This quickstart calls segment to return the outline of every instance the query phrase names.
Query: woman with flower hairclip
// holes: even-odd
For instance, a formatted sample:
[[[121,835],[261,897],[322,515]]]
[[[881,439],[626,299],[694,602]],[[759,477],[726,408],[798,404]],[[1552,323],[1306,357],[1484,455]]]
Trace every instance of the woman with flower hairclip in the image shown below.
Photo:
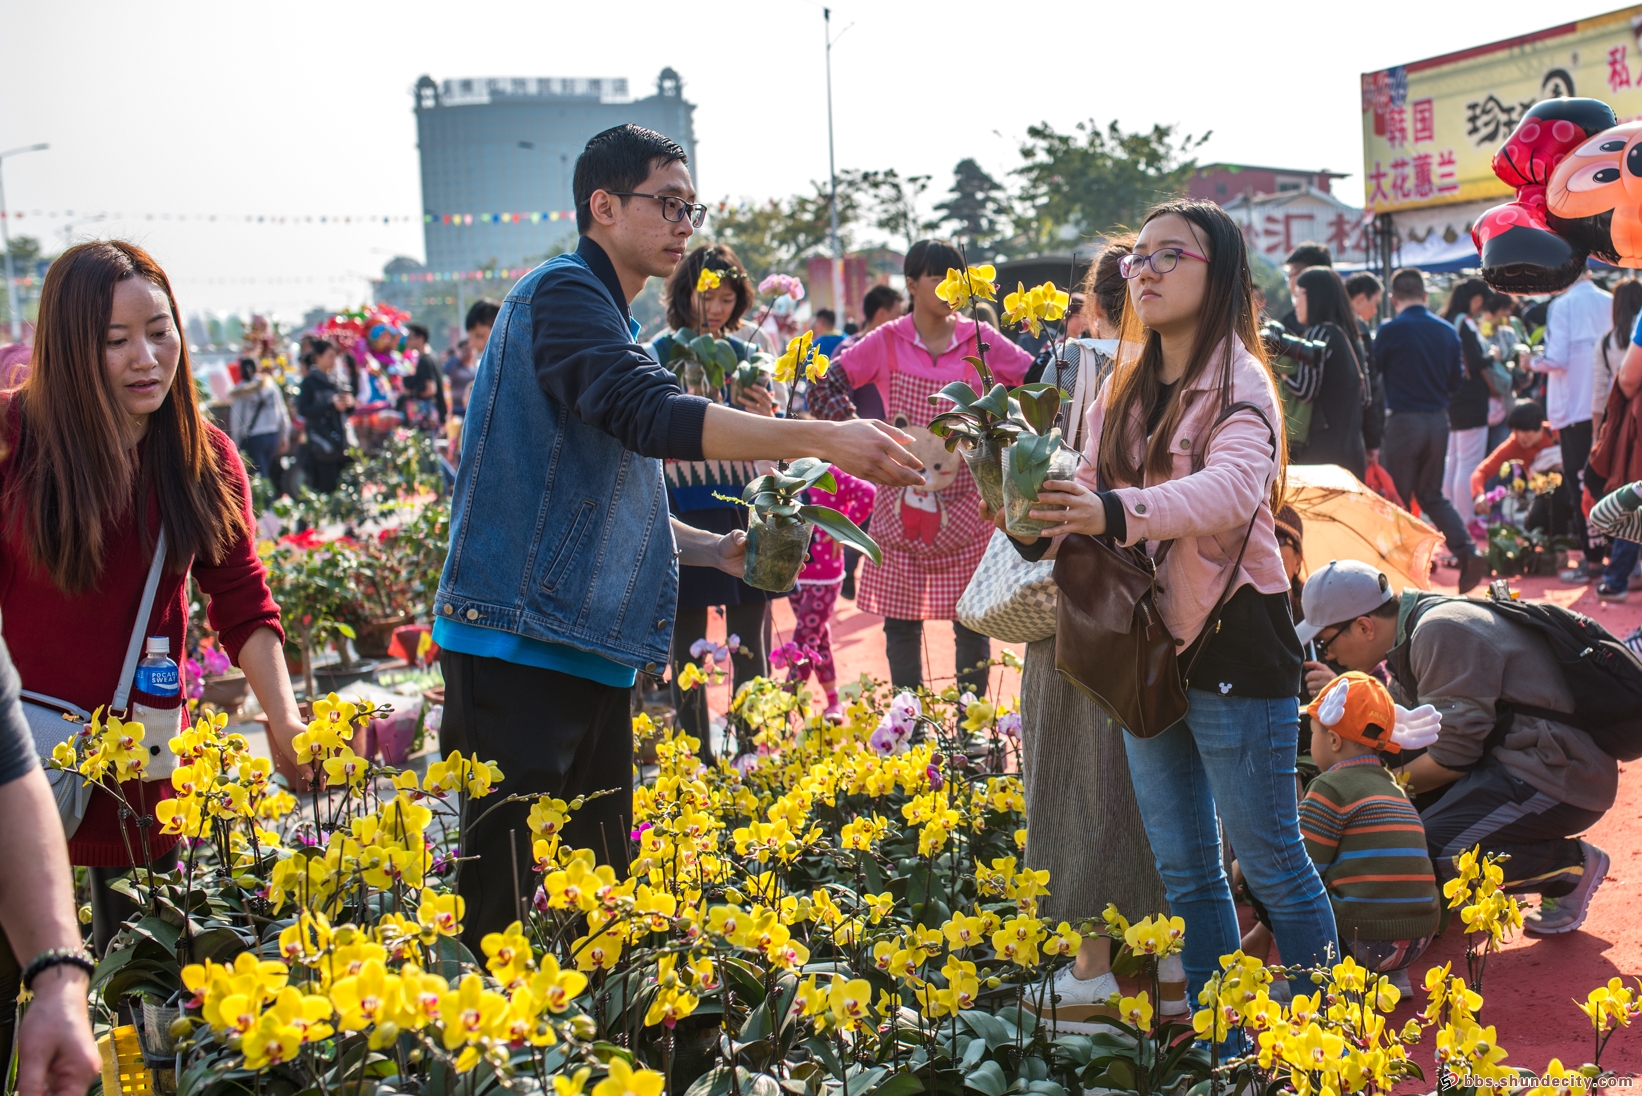
[[[678,608],[673,633],[673,701],[681,726],[701,741],[704,753],[710,750],[702,691],[687,698],[676,685],[683,666],[691,660],[691,644],[705,637],[709,608],[722,609],[727,633],[741,642],[729,644],[734,685],[768,673],[769,601],[773,596],[713,567],[680,567]],[[726,245],[703,245],[692,250],[667,280],[664,297],[669,332],[654,340],[651,351],[660,363],[671,364],[676,340],[707,335],[728,341],[738,363],[744,363],[763,348],[740,336],[758,331],[742,320],[756,301],[753,283],[733,250]],[[748,511],[720,496],[739,498],[745,486],[763,472],[750,461],[665,461],[663,465],[672,515],[690,526],[721,534],[746,527]],[[773,384],[757,384],[737,390],[738,401],[731,403],[729,377],[722,384],[699,382],[701,395],[755,414],[774,416],[779,402]]]

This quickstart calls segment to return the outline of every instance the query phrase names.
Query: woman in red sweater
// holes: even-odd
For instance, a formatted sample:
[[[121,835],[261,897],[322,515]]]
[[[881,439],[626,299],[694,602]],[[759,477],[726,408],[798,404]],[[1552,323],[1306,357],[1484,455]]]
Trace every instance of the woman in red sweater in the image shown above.
[[[113,699],[159,532],[165,529],[167,558],[144,635],[168,637],[172,653],[184,650],[189,570],[208,600],[208,618],[230,658],[240,665],[269,719],[274,748],[286,748],[302,727],[282,654],[284,633],[254,544],[248,477],[232,442],[202,417],[175,301],[166,275],[147,252],[118,240],[73,246],[50,266],[42,288],[32,373],[22,387],[0,399],[0,627],[26,689],[72,703],[92,712]],[[91,867],[95,943],[101,953],[130,908],[108,885],[144,856],[138,818],[121,821],[116,796],[94,789],[69,847],[72,863]],[[126,783],[124,795],[146,817],[172,790],[168,781]],[[152,863],[169,868],[177,841],[148,822],[146,848]],[[132,704],[175,707],[181,700],[132,691]]]

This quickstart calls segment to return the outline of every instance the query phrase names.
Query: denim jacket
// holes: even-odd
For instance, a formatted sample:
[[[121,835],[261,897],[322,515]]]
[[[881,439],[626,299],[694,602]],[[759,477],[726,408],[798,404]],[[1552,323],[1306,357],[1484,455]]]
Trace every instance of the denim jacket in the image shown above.
[[[667,663],[678,587],[678,572],[659,452],[647,457],[626,447],[616,434],[633,435],[624,423],[608,420],[625,412],[593,406],[593,390],[615,386],[661,409],[687,398],[633,340],[638,328],[588,261],[586,240],[578,253],[555,256],[519,281],[503,302],[470,393],[461,464],[453,494],[450,547],[436,602],[439,615],[467,625],[499,629],[533,640],[568,645],[650,673]],[[561,348],[536,328],[561,321],[576,328],[576,341]],[[695,417],[694,446],[699,453],[700,413]],[[624,356],[623,341],[638,358]],[[616,400],[630,410],[635,399]],[[581,370],[567,385],[564,374]]]

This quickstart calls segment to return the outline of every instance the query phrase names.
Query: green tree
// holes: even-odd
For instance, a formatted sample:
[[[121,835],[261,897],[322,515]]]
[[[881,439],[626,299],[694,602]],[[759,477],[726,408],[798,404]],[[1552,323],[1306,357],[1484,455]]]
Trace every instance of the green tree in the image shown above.
[[[772,200],[734,204],[725,200],[711,211],[706,230],[714,242],[728,245],[737,253],[755,282],[773,273],[788,273],[790,264],[783,245],[776,237],[786,214],[780,202]]]
[[[954,180],[947,199],[934,207],[940,218],[938,224],[951,227],[951,231],[979,254],[986,252],[1008,236],[1010,216],[1008,195],[1004,186],[982,169],[973,158],[964,158],[953,168]]]
[[[1071,226],[1084,235],[1097,235],[1134,222],[1155,202],[1183,194],[1198,164],[1194,154],[1211,136],[1177,135],[1175,126],[1154,125],[1150,131],[1124,132],[1115,121],[1102,130],[1093,120],[1076,125],[1074,133],[1062,133],[1046,122],[1029,128],[1020,152],[1026,163],[1014,172],[1022,179],[1021,203],[1026,215],[1025,234],[1038,244],[1048,243],[1062,226]]]
[[[871,200],[871,225],[888,234],[897,242],[904,241],[904,248],[909,249],[926,231],[935,228],[935,221],[919,220],[918,204],[931,179],[929,175],[916,175],[903,178],[892,168],[887,170],[864,172],[860,178],[861,188]]]

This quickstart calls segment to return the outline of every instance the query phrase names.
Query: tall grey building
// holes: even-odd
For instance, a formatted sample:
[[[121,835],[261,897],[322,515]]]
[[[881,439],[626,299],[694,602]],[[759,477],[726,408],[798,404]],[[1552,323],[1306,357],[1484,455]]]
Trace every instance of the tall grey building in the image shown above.
[[[631,121],[675,138],[685,148],[694,169],[693,105],[683,98],[679,73],[666,67],[659,74],[654,95],[632,100],[626,78],[459,78],[436,82],[424,74],[414,88],[420,157],[427,270],[440,273],[522,265],[544,255],[556,245],[569,246],[574,237],[572,167],[588,139],[602,130]]]

